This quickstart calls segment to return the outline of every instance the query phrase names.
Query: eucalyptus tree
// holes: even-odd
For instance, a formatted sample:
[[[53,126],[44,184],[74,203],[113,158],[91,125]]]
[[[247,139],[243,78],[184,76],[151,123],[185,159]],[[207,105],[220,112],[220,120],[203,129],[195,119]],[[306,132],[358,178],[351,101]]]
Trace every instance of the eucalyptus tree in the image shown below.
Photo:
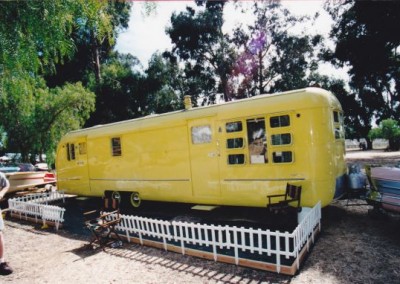
[[[88,8],[94,9],[90,16],[82,16],[76,19],[76,24],[71,34],[75,49],[73,56],[61,64],[56,64],[56,72],[46,75],[46,81],[49,86],[59,86],[67,82],[76,82],[81,81],[86,84],[89,76],[93,74],[99,84],[102,77],[101,65],[109,59],[112,55],[112,50],[114,47],[119,33],[128,27],[131,6],[131,2],[121,1],[97,1],[87,3]]]
[[[121,54],[114,52],[108,56],[108,59],[102,64],[102,80],[98,82],[95,74],[91,73],[88,77],[88,86],[92,91],[96,93],[96,109],[92,114],[86,124],[86,126],[109,123],[138,117],[143,115],[142,109],[145,104],[145,78],[143,74],[138,71],[140,64],[137,58],[129,54]]]
[[[232,41],[240,52],[234,69],[234,73],[237,78],[238,97],[247,97],[259,94],[300,88],[308,86],[309,82],[308,75],[316,71],[318,64],[317,47],[323,41],[320,35],[311,36],[303,34],[297,35],[290,30],[308,20],[306,17],[293,15],[277,1],[273,0],[255,1],[251,9],[255,19],[253,24],[247,25],[240,25],[235,29]]]
[[[374,121],[378,123],[383,119],[390,118],[400,120],[400,59],[399,55],[400,39],[400,2],[394,1],[362,1],[348,0],[346,1],[328,1],[326,8],[335,21],[330,36],[335,43],[334,51],[327,51],[326,59],[339,66],[345,66],[349,68],[351,95],[354,100],[353,105],[358,106],[347,113],[351,118],[352,123],[350,127],[362,137],[366,138]],[[348,105],[344,105],[345,111]],[[370,147],[372,141],[368,141]]]
[[[148,67],[145,72],[146,74],[146,99],[147,103],[144,110],[147,114],[158,113],[162,113],[177,110],[183,108],[183,97],[187,90],[188,83],[184,81],[184,76],[182,71],[179,67],[177,62],[173,60],[169,60],[169,54],[167,53],[162,54],[158,53],[154,53],[150,59]]]
[[[171,17],[171,26],[166,29],[167,34],[169,35],[173,44],[172,52],[179,60],[184,62],[186,76],[192,84],[191,88],[199,89],[199,94],[207,101],[215,101],[216,94],[222,93],[225,100],[230,100],[231,98],[228,82],[235,58],[235,51],[229,44],[227,35],[223,33],[222,29],[223,23],[223,10],[225,1],[197,1],[201,5],[205,4],[205,8],[194,9],[189,7],[185,11],[178,14],[174,13]],[[192,96],[197,93],[191,93]],[[211,87],[210,83],[214,83]],[[193,98],[197,101],[197,97]],[[203,88],[200,87],[203,83]]]

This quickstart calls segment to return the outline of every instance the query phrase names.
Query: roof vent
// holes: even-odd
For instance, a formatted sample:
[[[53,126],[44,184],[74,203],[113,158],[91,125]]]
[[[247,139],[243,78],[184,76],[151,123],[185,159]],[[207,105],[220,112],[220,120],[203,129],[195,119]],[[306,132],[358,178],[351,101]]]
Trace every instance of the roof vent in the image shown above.
[[[184,102],[185,110],[188,110],[192,108],[191,96],[189,95],[185,95],[184,98]]]

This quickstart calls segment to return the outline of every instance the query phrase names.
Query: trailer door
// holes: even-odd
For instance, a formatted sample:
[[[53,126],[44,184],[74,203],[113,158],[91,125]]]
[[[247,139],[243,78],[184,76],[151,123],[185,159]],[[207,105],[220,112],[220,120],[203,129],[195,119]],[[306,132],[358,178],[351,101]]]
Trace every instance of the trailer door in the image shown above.
[[[219,155],[220,157],[219,148],[218,131],[216,130],[215,117],[209,117],[207,118],[192,120],[188,122],[189,143],[191,172],[192,176],[192,185],[193,195],[200,198],[202,200],[212,203],[218,199],[220,195]]]
[[[80,138],[71,140],[64,144],[62,148],[64,150],[57,154],[63,157],[58,157],[59,162],[57,170],[58,185],[60,190],[64,190],[68,193],[82,195],[88,195],[90,191],[89,180],[87,157],[87,148],[86,137],[80,137]]]
[[[90,189],[89,178],[88,160],[87,153],[87,141],[85,136],[84,138],[80,138],[77,142],[77,155],[77,163],[76,163],[78,170],[80,174],[80,181],[81,179],[80,188],[81,188],[83,192],[90,192],[91,188]]]

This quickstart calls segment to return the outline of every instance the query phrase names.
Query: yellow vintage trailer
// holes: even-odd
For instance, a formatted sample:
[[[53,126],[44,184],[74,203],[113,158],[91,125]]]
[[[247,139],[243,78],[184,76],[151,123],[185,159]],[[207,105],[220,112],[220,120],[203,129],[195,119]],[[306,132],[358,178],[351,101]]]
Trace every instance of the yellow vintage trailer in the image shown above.
[[[139,206],[141,200],[190,203],[199,204],[265,207],[268,201],[267,195],[283,193],[287,183],[302,185],[301,206],[312,207],[320,200],[323,207],[342,194],[344,175],[346,171],[342,109],[336,97],[329,92],[318,88],[308,88],[270,95],[262,95],[247,99],[217,105],[195,108],[188,107],[184,110],[108,124],[70,132],[62,138],[58,146],[56,164],[58,188],[72,194],[87,196],[102,196],[108,191],[122,194],[122,202],[131,202],[133,206]]]

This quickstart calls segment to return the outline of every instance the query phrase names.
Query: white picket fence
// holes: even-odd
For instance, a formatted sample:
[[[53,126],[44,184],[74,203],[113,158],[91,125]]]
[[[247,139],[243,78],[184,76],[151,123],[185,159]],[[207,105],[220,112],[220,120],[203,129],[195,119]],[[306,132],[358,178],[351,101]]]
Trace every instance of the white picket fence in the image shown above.
[[[62,191],[49,191],[51,192],[38,193],[28,194],[17,198],[13,198],[15,199],[22,202],[26,202],[43,203],[47,204],[54,201],[60,200],[62,199],[64,203],[65,201],[65,193]]]
[[[8,200],[8,207],[11,213],[18,214],[20,218],[25,217],[26,221],[28,218],[34,218],[36,223],[40,218],[45,226],[47,221],[54,222],[56,228],[58,231],[59,226],[64,220],[65,208],[47,204],[50,202],[63,199],[61,200],[65,201],[65,197],[64,192],[56,191],[55,192],[41,193],[31,194],[16,198],[12,198]]]
[[[293,232],[285,232],[248,228],[224,225],[213,225],[172,221],[159,220],[136,216],[121,215],[121,222],[116,226],[116,230],[122,234],[125,234],[128,241],[133,237],[138,237],[143,246],[143,239],[150,238],[157,239],[162,243],[165,250],[167,250],[168,245],[174,242],[180,246],[181,253],[184,255],[188,245],[211,247],[214,261],[217,261],[218,256],[222,254],[221,250],[228,251],[233,255],[236,266],[239,262],[240,257],[240,251],[260,255],[275,256],[276,273],[281,271],[281,257],[285,257],[286,259],[293,258],[298,270],[300,265],[299,254],[306,245],[309,250],[309,245],[310,241],[314,242],[315,229],[320,230],[321,210],[321,206],[319,202],[315,207],[310,210],[304,217]],[[110,216],[111,219],[117,216]]]

